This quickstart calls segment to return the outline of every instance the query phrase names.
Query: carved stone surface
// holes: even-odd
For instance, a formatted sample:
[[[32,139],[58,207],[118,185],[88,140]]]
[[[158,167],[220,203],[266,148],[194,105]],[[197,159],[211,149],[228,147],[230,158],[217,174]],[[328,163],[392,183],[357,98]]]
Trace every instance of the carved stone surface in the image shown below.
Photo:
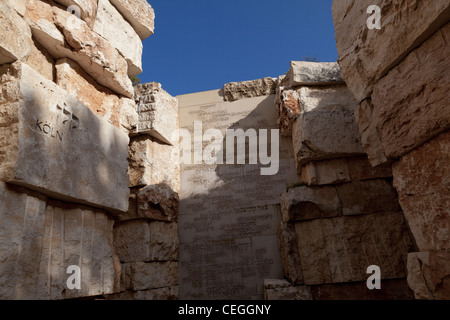
[[[147,263],[143,262],[131,263],[122,264],[124,275],[125,287],[127,290],[140,291],[151,289],[156,289],[166,287],[178,286],[178,262],[168,261],[170,262],[151,262]]]
[[[300,255],[305,285],[312,285],[330,283],[338,283],[360,281],[366,281],[368,277],[366,272],[369,265],[378,265],[382,271],[382,279],[389,279],[404,278],[406,274],[406,267],[407,253],[412,250],[412,245],[403,216],[400,212],[398,213],[378,214],[344,217],[297,222],[296,227]]]
[[[278,300],[313,300],[310,288],[305,286],[294,286],[286,280],[265,280],[264,283],[265,293],[264,291],[265,300],[273,301]]]
[[[432,251],[446,249],[450,249],[450,165],[450,130],[404,156],[393,165],[394,185],[397,190],[402,208],[406,219],[420,251]]]
[[[2,113],[0,117],[1,146],[0,159],[2,166],[0,170],[0,180],[26,186],[62,200],[68,200],[116,211],[126,211],[128,207],[128,199],[129,195],[127,170],[128,136],[119,130],[96,116],[84,105],[52,82],[44,78],[27,65],[18,62],[14,64],[2,66],[0,73],[1,88],[4,93],[0,99]]]
[[[2,261],[0,271],[0,299],[50,299],[54,300],[93,296],[118,292],[119,288],[120,264],[112,246],[112,231],[113,221],[103,211],[51,201],[42,196],[21,188],[10,187],[0,181],[0,261]],[[80,266],[81,276],[81,290],[69,290],[66,283],[69,276],[66,272],[67,268],[72,265]]]

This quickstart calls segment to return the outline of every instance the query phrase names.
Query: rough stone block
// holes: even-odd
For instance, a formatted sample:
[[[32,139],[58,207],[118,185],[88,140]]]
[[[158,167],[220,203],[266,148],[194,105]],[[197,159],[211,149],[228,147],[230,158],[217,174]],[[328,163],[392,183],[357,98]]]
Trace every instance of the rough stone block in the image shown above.
[[[125,129],[128,133],[136,131],[139,119],[137,111],[137,106],[134,100],[123,97],[119,101],[120,108],[119,117],[119,121],[121,128]]]
[[[25,58],[29,55],[32,42],[30,29],[26,22],[24,21],[14,9],[10,1],[1,1],[0,6],[0,65],[14,62]]]
[[[315,185],[326,185],[342,183],[351,181],[349,170],[345,159],[336,159],[332,160],[327,160],[323,161],[311,162],[302,167],[301,181],[306,184],[310,186]]]
[[[74,6],[74,5],[78,7],[80,11],[80,18],[86,22],[89,27],[89,28],[93,29],[94,23],[97,15],[98,5],[98,1],[100,0],[53,0],[56,2],[67,7]]]
[[[351,183],[341,184],[336,186],[337,193],[342,205],[342,209],[343,215],[354,215],[378,213],[382,213],[397,212],[401,211],[398,201],[395,189],[389,181],[382,179],[375,179],[377,180],[359,181],[354,181]]]
[[[327,63],[322,63],[299,61],[291,61],[291,67],[286,76],[281,82],[281,85],[290,88],[301,86],[328,85],[333,85],[344,84],[344,83],[341,77],[339,65],[335,62]]]
[[[136,291],[169,287],[178,286],[178,262],[168,261],[170,262],[159,262],[143,263],[145,262],[131,263],[122,265],[125,273],[125,277],[126,289]]]
[[[391,166],[381,167],[383,166],[376,167],[372,167],[367,157],[357,157],[353,158],[346,158],[345,160],[347,164],[351,180],[368,180],[382,178],[392,178],[392,170]]]
[[[91,30],[85,22],[77,18],[68,12],[43,2],[34,0],[27,3],[26,20],[30,26],[34,38],[55,58],[68,58],[78,63],[85,72],[86,72],[100,84],[119,94],[123,95],[129,98],[133,97],[133,89],[131,81],[128,76],[128,66],[126,61],[114,47],[102,37]]]
[[[16,11],[22,18],[25,14],[26,10],[26,4],[27,0],[7,0],[5,1],[10,3],[8,4],[13,7]]]
[[[128,75],[131,77],[142,73],[142,59],[143,45],[138,35],[132,27],[122,16],[110,2],[109,0],[98,0],[98,11],[93,30],[102,36],[118,50],[125,58],[128,64]]]
[[[341,205],[335,188],[330,186],[326,186],[322,187],[299,187],[291,189],[281,195],[281,203],[282,217],[284,222],[316,219],[330,217],[335,217],[341,215]]]
[[[147,218],[155,220],[171,222],[172,221],[177,221],[179,210],[179,198],[178,193],[174,192],[167,184],[160,184],[156,185],[151,185],[140,190],[138,194],[138,217]]]
[[[113,221],[103,211],[81,206],[76,206],[48,200],[43,196],[24,189],[0,183],[0,261],[2,261],[0,271],[0,299],[36,299],[55,300],[111,294],[119,291],[119,285],[120,265],[112,247],[112,231]],[[81,290],[68,290],[66,283],[68,276],[65,271],[72,265],[80,266],[81,273]]]
[[[427,252],[422,252],[410,253],[408,256],[408,283],[414,292],[416,299],[431,300],[450,300],[450,250],[441,250],[443,251]]]
[[[257,97],[262,96],[268,96],[276,93],[276,79],[268,77],[266,78],[256,80],[239,82],[233,82],[225,84],[223,88],[223,92],[224,100],[229,102],[236,101],[241,99]]]
[[[150,222],[144,219],[139,219],[119,223],[114,226],[114,246],[118,256],[122,262],[139,262],[162,261],[172,261],[178,259],[178,229],[176,223],[168,223],[156,221]]]
[[[392,67],[396,65],[408,55],[410,51],[419,45],[447,22],[450,14],[450,2],[446,0],[442,1],[426,2],[407,1],[393,2],[389,0],[335,0],[332,7],[339,58],[343,78],[359,102],[369,97],[374,85],[378,79],[382,78]],[[381,30],[369,30],[366,21],[371,16],[365,12],[370,5],[378,5],[381,10]],[[387,102],[385,106],[393,106]]]
[[[146,0],[109,0],[133,27],[142,40],[146,39],[153,34],[154,30],[154,26],[155,14],[153,9],[150,5]]]
[[[303,273],[302,275],[300,256],[299,254],[297,237],[295,231],[295,224],[282,222],[280,225],[279,234],[280,252],[284,275],[288,280],[294,284],[299,285],[303,284]]]
[[[390,213],[386,214],[380,214],[340,217],[328,219],[318,219],[310,221],[296,222],[296,230],[305,285],[314,285],[330,283],[338,283],[362,281],[366,281],[368,277],[366,270],[371,265],[380,266],[382,279],[394,279],[406,277],[406,267],[407,253],[412,251],[412,245],[402,213]]]
[[[276,101],[278,116],[277,122],[280,129],[281,135],[288,137],[292,136],[292,127],[294,122],[298,117],[300,115],[299,98],[298,94],[296,90],[284,90],[280,93],[278,91]]]
[[[135,88],[135,95],[138,102],[139,123],[137,132],[141,134],[149,134],[163,142],[176,146],[177,146],[179,142],[176,134],[179,127],[178,104],[178,100],[162,89],[161,84],[153,82],[139,85]]]
[[[450,155],[450,130],[402,157],[393,165],[394,185],[398,193],[399,201],[401,205],[406,219],[420,251],[434,251],[444,249],[450,249]]]
[[[381,290],[368,290],[366,281],[357,283],[347,283],[326,285],[312,286],[311,290],[314,300],[340,300],[338,301],[347,300],[414,300],[414,294],[409,287],[406,279],[396,279],[392,280],[381,280]]]
[[[356,156],[365,154],[361,144],[360,136],[354,116],[354,112],[355,104],[333,104],[331,99],[326,98],[330,103],[321,104],[322,97],[318,97],[316,103],[308,105],[309,111],[302,113],[294,123],[293,128],[293,144],[298,170],[303,165],[311,161],[315,161]],[[333,97],[336,94],[332,91],[330,93]],[[324,93],[325,97],[328,93],[325,89]],[[320,96],[320,90],[315,89]]]
[[[179,193],[180,189],[180,165],[178,151],[179,148],[157,142],[154,138],[145,135],[132,138],[129,150],[129,165],[130,187],[140,187],[157,184],[167,184],[174,192]]]
[[[294,286],[286,280],[264,280],[264,296],[265,300],[273,301],[280,300],[313,300],[310,288],[305,286]]]
[[[120,129],[119,116],[120,112],[119,97],[110,90],[97,84],[94,79],[84,72],[78,64],[70,59],[65,58],[57,61],[56,68],[56,83],[71,95],[76,97],[92,111],[101,118],[107,121],[116,127]]]
[[[24,62],[27,64],[48,80],[54,81],[56,73],[55,70],[55,61],[51,55],[47,51],[40,43],[34,40],[32,45],[30,47],[30,54]]]
[[[128,136],[96,116],[84,105],[52,82],[44,78],[26,64],[19,62],[1,67],[0,84],[3,95],[0,101],[1,114],[0,119],[0,128],[1,134],[0,147],[0,180],[26,186],[62,200],[86,204],[115,211],[127,211],[129,193],[127,169]]]
[[[377,127],[384,150],[388,159],[396,159],[426,142],[432,138],[450,129],[450,119],[449,96],[450,78],[448,74],[450,67],[450,48],[444,34],[450,34],[450,22],[408,56],[376,84],[372,96],[372,101],[374,108],[374,121]],[[436,1],[433,6],[439,6]],[[450,11],[446,17],[450,16]]]

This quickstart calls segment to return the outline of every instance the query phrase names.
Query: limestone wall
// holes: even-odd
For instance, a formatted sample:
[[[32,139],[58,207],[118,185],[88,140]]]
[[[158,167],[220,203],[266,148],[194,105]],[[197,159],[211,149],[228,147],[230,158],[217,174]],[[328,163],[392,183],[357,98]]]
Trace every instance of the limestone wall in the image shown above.
[[[380,0],[371,1],[334,0],[333,5],[333,15],[342,76],[357,101],[356,118],[362,137],[362,143],[373,167],[392,167],[395,187],[398,193],[399,201],[419,252],[410,254],[408,258],[408,282],[418,299],[450,299],[449,267],[450,231],[450,168],[449,136],[450,122],[450,109],[448,104],[449,68],[450,0],[428,2],[402,1],[394,4],[390,1]],[[368,5],[378,5],[381,10],[381,29],[369,30],[366,25],[367,16],[366,12]]]
[[[142,40],[154,33],[154,13],[147,1],[109,0],[2,0],[0,4],[0,250],[0,299],[60,299],[103,296],[134,289],[171,287],[170,294],[176,296],[176,280],[154,277],[152,269],[174,273],[177,265],[166,260],[177,260],[176,225],[146,221],[147,217],[157,215],[149,203],[158,203],[169,187],[175,189],[173,198],[177,198],[177,168],[167,167],[173,147],[159,141],[166,131],[156,138],[133,137],[141,133],[159,133],[161,110],[149,108],[145,114],[138,110],[130,77],[142,72]],[[81,289],[69,289],[67,269],[74,264],[81,269]],[[130,186],[132,200],[140,196],[142,225],[122,220],[137,207],[130,200]],[[130,231],[135,239],[142,239],[143,243],[132,243],[136,246],[147,244],[142,252],[127,250]],[[172,214],[161,205],[162,220],[176,216],[178,203],[174,201]],[[168,170],[148,172],[145,161],[149,162],[149,156],[154,167]],[[143,292],[146,297],[159,298],[165,289],[155,292]],[[132,171],[135,167],[142,168],[142,177]],[[177,127],[175,117],[172,122],[167,121],[167,127]],[[136,192],[146,185],[156,190]],[[145,144],[152,153],[140,150]],[[137,262],[159,261],[152,265]],[[137,273],[146,279],[142,279],[132,278]],[[141,152],[137,160],[133,152]],[[141,235],[133,229],[144,230]],[[151,118],[156,123],[148,126]],[[150,271],[151,277],[145,278]]]
[[[412,252],[414,248],[392,182],[392,172],[390,168],[372,168],[362,146],[354,114],[357,102],[342,80],[338,63],[292,62],[290,72],[278,79],[276,105],[281,133],[292,138],[297,170],[301,177],[298,183],[287,189],[281,196],[282,221],[279,228],[280,251],[284,270],[284,280],[267,279],[265,283],[265,295],[267,299],[299,299],[303,300],[342,299],[411,299],[412,295],[406,283],[406,265],[408,252]],[[369,291],[366,281],[370,275],[366,271],[372,264],[381,268],[382,290]]]

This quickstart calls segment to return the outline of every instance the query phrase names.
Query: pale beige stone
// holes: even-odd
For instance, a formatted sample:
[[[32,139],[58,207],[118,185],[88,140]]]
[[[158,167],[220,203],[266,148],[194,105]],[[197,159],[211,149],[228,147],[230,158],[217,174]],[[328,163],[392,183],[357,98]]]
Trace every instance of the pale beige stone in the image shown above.
[[[225,84],[223,88],[223,92],[224,100],[229,102],[236,101],[242,99],[255,97],[262,96],[266,96],[271,95],[276,93],[276,79],[268,77],[256,80],[239,82],[233,82]]]
[[[298,171],[304,165],[311,161],[315,161],[363,155],[364,151],[362,147],[360,135],[354,117],[354,111],[350,108],[339,105],[335,106],[328,106],[325,108],[320,108],[301,114],[298,119],[294,122],[293,129],[293,146]]]
[[[305,285],[315,285],[329,283],[339,283],[361,281],[366,281],[368,277],[366,270],[371,265],[378,265],[382,271],[382,279],[394,279],[406,277],[406,267],[407,253],[412,250],[412,245],[402,213],[395,213],[340,217],[328,219],[319,219],[308,221],[296,222],[296,230]]]
[[[342,210],[340,201],[334,187],[328,186],[324,186],[322,187],[302,187],[292,188],[285,192],[281,196],[281,208],[283,221],[287,222],[292,221],[297,221],[330,217],[335,217],[341,215]]]
[[[26,186],[44,193],[52,197],[116,211],[126,211],[128,206],[129,188],[128,190],[127,160],[129,139],[126,134],[96,116],[84,105],[54,83],[44,78],[26,64],[18,62],[11,65],[2,66],[0,73],[0,86],[3,94],[0,100],[2,110],[0,120],[1,125],[0,180]]]
[[[408,56],[376,84],[372,96],[372,101],[374,108],[374,118],[372,119],[376,124],[382,144],[388,159],[396,159],[426,142],[437,135],[450,129],[450,114],[448,89],[450,85],[450,78],[447,72],[450,68],[450,47],[444,35],[450,33],[450,22]]]
[[[137,112],[137,106],[134,100],[129,98],[121,97],[119,104],[119,122],[122,128],[129,132],[136,132],[138,123],[139,119],[139,116]]]
[[[303,277],[299,252],[298,246],[298,242],[297,237],[295,231],[295,225],[291,223],[282,222],[280,225],[279,232],[280,254],[285,278],[294,284],[299,285],[303,284]]]
[[[14,62],[26,58],[30,53],[32,44],[31,35],[31,30],[27,24],[14,9],[14,7],[10,1],[1,1],[0,6],[0,65]]]
[[[339,65],[335,62],[321,62],[321,63],[301,61],[292,61],[290,69],[285,78],[281,81],[281,85],[292,88],[297,86],[334,85],[344,84],[344,83],[341,77]]]
[[[178,286],[178,262],[168,261],[170,262],[153,262],[147,263],[141,262],[124,264],[123,267],[125,274],[125,278],[126,288],[130,290],[137,291],[167,287]]]
[[[146,39],[153,34],[154,30],[154,26],[155,14],[153,9],[149,3],[145,0],[109,0],[133,27],[142,40]]]
[[[414,291],[416,299],[429,300],[450,300],[450,250],[441,250],[443,251],[421,252],[410,253],[408,256],[408,283],[412,290]]]
[[[139,262],[162,261],[173,261],[178,259],[178,229],[176,223],[168,223],[156,221],[150,222],[144,219],[138,219],[117,223],[114,227],[114,246],[118,256],[122,262]]]
[[[129,149],[129,165],[130,187],[143,187],[154,184],[167,184],[174,192],[179,193],[180,189],[180,165],[179,161],[178,148],[160,143],[150,136],[142,135],[137,137],[133,137]]]
[[[102,36],[120,52],[125,58],[128,64],[128,75],[131,77],[142,73],[142,58],[143,46],[141,40],[135,31],[110,2],[109,0],[98,0],[98,10],[93,30]]]
[[[63,5],[68,8],[71,6],[76,6],[79,8],[80,12],[80,18],[84,20],[91,29],[93,29],[94,23],[97,15],[98,5],[98,0],[53,0],[56,2]],[[31,0],[26,0],[29,1]]]
[[[69,59],[65,58],[57,61],[56,68],[56,83],[71,95],[76,97],[92,111],[101,118],[107,121],[119,129],[121,127],[119,122],[120,112],[119,97],[110,90],[101,86],[91,77],[75,62]]]
[[[450,169],[450,130],[402,157],[393,165],[394,183],[406,219],[420,251],[432,251],[444,249],[450,249]]]
[[[341,106],[349,110],[355,110],[358,104],[351,93],[346,86],[328,86],[324,87],[302,87],[297,90],[299,101],[299,105],[300,113],[330,109],[333,107]]]
[[[397,194],[390,181],[382,179],[375,179],[377,180],[359,181],[354,181],[350,183],[341,184],[336,186],[337,193],[342,205],[342,211],[344,215],[354,215],[390,212],[397,212],[401,211],[400,207],[398,203]]]
[[[410,51],[419,45],[447,22],[450,14],[450,2],[446,0],[429,2],[403,1],[394,3],[390,0],[335,0],[332,7],[339,58],[343,78],[354,95],[359,102],[369,97],[377,80],[383,77],[392,67],[396,65],[408,55]],[[381,30],[369,30],[366,23],[370,16],[366,11],[370,5],[378,5],[381,10]]]
[[[55,61],[51,55],[47,51],[40,43],[34,40],[32,45],[30,47],[30,53],[28,57],[24,62],[34,69],[40,74],[48,80],[53,81],[55,78],[56,71],[55,70]]]
[[[179,198],[178,193],[174,192],[167,184],[163,183],[161,184],[151,185],[140,190],[138,196],[138,215],[139,217],[168,222],[177,221],[179,210]]]
[[[0,299],[36,299],[55,300],[93,296],[118,292],[119,286],[120,265],[112,247],[112,230],[113,220],[106,215],[103,211],[81,206],[76,206],[48,200],[42,196],[22,188],[12,187],[0,182],[0,258],[2,262],[0,270]],[[69,276],[66,272],[67,268],[72,265],[78,265],[81,270],[81,290],[69,290],[66,283]]]
[[[163,142],[169,144],[176,146],[178,145],[178,138],[177,131],[179,127],[178,104],[178,100],[163,90],[161,84],[154,82],[136,86],[135,91],[135,96],[138,103],[138,108],[139,120],[137,132],[141,134],[149,134]]]
[[[311,162],[302,167],[301,181],[306,184],[310,186],[317,185],[326,185],[342,183],[351,181],[349,170],[347,164],[346,159],[336,159],[332,160],[318,161]]]
[[[6,0],[16,11],[19,15],[23,17],[25,15],[26,9],[26,4],[27,0]]]
[[[264,296],[265,300],[271,301],[282,300],[313,300],[310,287],[304,286],[294,286],[286,280],[264,280]]]
[[[133,89],[131,81],[128,76],[128,69],[127,62],[113,46],[102,37],[91,30],[84,21],[78,19],[68,12],[56,7],[53,7],[41,1],[34,0],[27,3],[26,20],[30,26],[35,39],[44,46],[51,55],[56,58],[68,58],[78,63],[85,72],[86,72],[100,84],[119,94],[123,95],[130,98],[133,96]]]

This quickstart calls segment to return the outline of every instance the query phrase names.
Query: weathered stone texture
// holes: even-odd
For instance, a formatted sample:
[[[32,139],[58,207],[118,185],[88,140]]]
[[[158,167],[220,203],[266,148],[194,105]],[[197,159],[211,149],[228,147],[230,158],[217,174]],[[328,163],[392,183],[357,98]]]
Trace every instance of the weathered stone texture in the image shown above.
[[[295,90],[278,90],[276,100],[278,118],[277,122],[280,129],[280,135],[290,137],[292,134],[292,130],[293,124],[300,114],[299,99],[298,92]]]
[[[354,215],[390,212],[400,212],[401,209],[398,203],[397,194],[390,181],[382,179],[375,179],[377,180],[361,181],[354,181],[351,183],[341,184],[336,186],[337,193],[342,205],[342,209],[343,215]]]
[[[388,0],[334,0],[332,6],[339,60],[343,78],[359,102],[369,97],[377,80],[384,76],[392,67],[396,65],[408,55],[410,51],[419,45],[447,22],[450,14],[450,1],[446,0],[440,1],[434,1],[431,6],[428,2],[407,1],[395,2]],[[365,10],[371,5],[376,5],[380,7],[382,15],[381,30],[368,30],[366,22],[369,17]]]
[[[97,15],[98,5],[99,0],[53,0],[56,2],[67,7],[73,6],[77,6],[80,11],[80,18],[86,22],[89,28],[93,29],[95,20]],[[37,0],[32,0],[35,1]]]
[[[34,37],[54,58],[68,58],[78,63],[85,72],[86,72],[100,84],[119,94],[123,95],[130,98],[133,96],[133,88],[130,80],[128,76],[128,66],[126,61],[114,47],[109,42],[99,35],[91,30],[86,23],[68,12],[40,1],[33,0],[27,3],[26,20],[29,24]]]
[[[140,291],[126,291],[122,293],[110,295],[104,297],[108,300],[146,300],[144,301],[151,300],[158,300],[163,301],[178,300],[179,293],[179,286],[175,286],[171,287],[167,287]]]
[[[30,53],[28,57],[23,61],[35,70],[41,75],[50,81],[54,81],[56,75],[55,66],[55,62],[53,58],[41,44],[34,40],[33,39],[33,43],[30,47]]]
[[[153,9],[149,3],[145,0],[109,0],[133,27],[142,40],[146,39],[153,34],[154,30],[154,26],[155,14]]]
[[[381,167],[383,166],[376,167],[372,167],[366,156],[364,157],[346,158],[345,161],[346,161],[351,180],[368,180],[380,178],[388,178],[392,177],[392,171],[391,166]]]
[[[280,254],[283,267],[284,275],[288,280],[294,284],[299,285],[303,284],[303,276],[301,268],[301,264],[297,241],[297,237],[295,231],[295,225],[291,223],[281,222],[279,230]]]
[[[316,286],[312,286],[311,290],[314,300],[414,300],[414,294],[408,286],[406,279],[395,279],[393,280],[381,280],[381,290],[368,290],[366,281],[357,283],[345,283],[328,285],[328,284]]]
[[[294,122],[293,131],[293,144],[298,170],[301,170],[301,166],[311,161],[315,161],[363,155],[364,153],[361,143],[360,135],[355,121],[353,107],[346,107],[339,105],[337,106],[328,106],[325,108],[318,108],[300,115],[298,119]]]
[[[283,222],[315,219],[340,216],[342,211],[340,202],[335,188],[331,186],[326,186],[324,187],[313,188],[307,187],[299,187],[291,189],[281,195],[281,206]]]
[[[171,145],[178,146],[179,141],[178,140],[177,130],[179,129],[178,100],[162,89],[161,84],[154,82],[153,83],[141,84],[135,87],[135,95],[138,100],[138,106],[139,120],[137,132],[141,134],[149,134],[163,142]]]
[[[142,135],[137,137],[133,137],[129,149],[129,165],[130,187],[142,187],[154,184],[165,184],[171,188],[174,192],[179,193],[180,189],[180,169],[179,152],[177,147],[172,146],[160,143],[150,136]]]
[[[310,221],[296,222],[296,229],[299,249],[305,285],[366,281],[368,277],[366,272],[369,265],[379,265],[382,271],[382,279],[389,279],[404,278],[406,274],[406,265],[407,253],[412,251],[412,245],[402,213],[391,213],[322,219],[318,219]]]
[[[109,122],[116,127],[120,129],[119,116],[120,111],[119,108],[119,97],[110,90],[97,84],[86,72],[84,72],[78,64],[70,59],[65,58],[57,61],[56,68],[56,83],[65,90],[66,90],[69,95],[76,97],[92,111],[101,118]]]
[[[31,33],[29,26],[27,24],[14,9],[10,1],[2,1],[0,4],[0,64],[11,63],[26,58],[29,54],[32,46]]]
[[[450,137],[450,130],[404,156],[393,165],[394,185],[398,192],[400,202],[412,233],[420,251],[432,251],[450,248]]]
[[[408,284],[414,291],[416,299],[437,300],[450,300],[450,250],[441,250],[443,251],[410,253],[408,256]]]
[[[264,280],[264,296],[265,300],[273,301],[280,300],[313,300],[310,288],[305,286],[294,286],[286,280]]]
[[[176,223],[168,223],[156,221],[150,222],[144,219],[139,219],[122,222],[115,225],[114,230],[114,247],[121,262],[139,262],[162,261],[174,261],[178,259],[178,229]]]
[[[129,197],[127,167],[128,136],[96,116],[84,105],[52,82],[44,78],[26,64],[17,62],[0,68],[0,84],[3,94],[0,100],[1,107],[0,126],[2,135],[0,158],[2,165],[0,169],[0,180],[26,186],[62,200],[68,200],[79,203],[87,204],[116,211],[127,211]]]
[[[173,191],[168,185],[163,183],[164,184],[151,185],[140,190],[138,194],[138,217],[147,218],[154,220],[165,221],[169,222],[173,221],[177,221],[179,210],[179,198],[178,193]]]
[[[236,101],[242,99],[255,97],[262,96],[266,96],[271,95],[276,93],[276,85],[277,87],[276,79],[268,77],[266,78],[256,80],[239,82],[232,82],[224,85],[223,92],[224,100],[229,102]]]
[[[301,178],[302,182],[309,186],[337,184],[351,181],[349,170],[347,164],[346,159],[335,159],[333,160],[317,161],[311,162],[302,167],[302,173]]]
[[[335,62],[327,63],[322,63],[299,61],[291,61],[291,67],[286,76],[282,80],[280,84],[282,86],[291,88],[300,86],[329,85],[335,85],[344,84],[344,83],[341,77],[339,65]]]
[[[160,288],[178,286],[178,262],[168,261],[170,262],[155,262],[145,263],[143,262],[123,264],[122,267],[124,271],[125,279],[125,288],[128,290],[139,291],[151,289],[156,289]]]
[[[376,124],[385,153],[388,159],[396,159],[426,142],[437,135],[450,129],[450,113],[448,88],[450,88],[450,77],[448,73],[450,69],[450,48],[449,44],[450,22],[404,59],[402,62],[376,83],[372,96],[372,101],[374,108],[374,118],[372,119]]]
[[[118,292],[119,286],[120,265],[112,247],[112,229],[113,221],[103,211],[69,205],[53,201],[49,201],[44,197],[20,188],[10,187],[0,182],[0,261],[2,261],[0,271],[0,299],[66,299],[71,298],[93,296]],[[67,278],[66,269],[73,264],[81,268],[81,290],[69,290],[66,285]]]
[[[98,11],[93,29],[96,32],[102,36],[118,50],[127,61],[128,65],[128,76],[135,76],[142,73],[142,59],[143,45],[138,35],[132,27],[122,16],[110,2],[109,0],[98,0]]]

